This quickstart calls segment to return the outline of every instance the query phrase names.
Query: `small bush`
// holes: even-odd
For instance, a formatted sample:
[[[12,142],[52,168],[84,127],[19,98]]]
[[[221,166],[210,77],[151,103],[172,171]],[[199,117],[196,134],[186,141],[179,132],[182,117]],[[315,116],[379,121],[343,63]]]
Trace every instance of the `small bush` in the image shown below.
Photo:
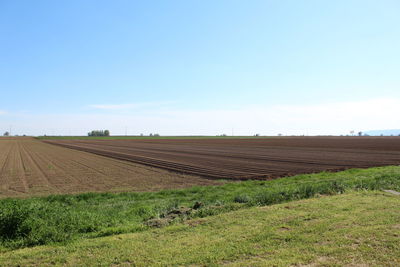
[[[15,239],[22,236],[25,236],[27,233],[22,230],[24,224],[29,215],[29,210],[22,205],[20,205],[18,201],[14,200],[4,201],[1,208],[0,213],[0,237],[2,241],[10,240]]]

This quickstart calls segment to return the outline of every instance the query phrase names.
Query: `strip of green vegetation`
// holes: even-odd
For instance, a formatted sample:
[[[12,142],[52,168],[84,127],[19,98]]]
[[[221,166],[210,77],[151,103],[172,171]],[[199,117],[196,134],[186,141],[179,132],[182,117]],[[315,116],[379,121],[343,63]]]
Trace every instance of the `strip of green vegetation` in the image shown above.
[[[143,231],[148,228],[143,222],[153,218],[163,217],[170,211],[180,206],[192,207],[196,202],[201,202],[203,207],[195,211],[190,217],[204,217],[245,207],[268,205],[312,197],[319,195],[343,193],[347,190],[368,190],[387,189],[400,190],[400,167],[395,166],[368,169],[354,169],[336,173],[323,173],[307,175],[301,175],[268,181],[250,181],[230,183],[221,186],[197,187],[179,190],[166,190],[158,192],[128,193],[90,193],[75,195],[58,195],[25,199],[0,199],[0,234],[1,250],[69,241],[78,238],[96,237],[122,233]]]
[[[5,266],[193,266],[326,266],[400,266],[400,241],[398,243],[400,214],[398,208],[400,204],[400,197],[386,193],[374,191],[370,192],[364,191],[358,193],[352,192],[335,196],[315,198],[260,208],[250,208],[201,219],[190,220],[185,223],[145,232],[86,240],[81,240],[62,246],[46,246],[7,252],[0,254],[0,265]]]
[[[256,137],[254,136],[40,136],[36,139],[43,140],[117,140],[121,139],[125,140],[136,139],[142,140],[140,139],[238,139],[259,138],[257,139],[264,138],[271,138],[273,137],[261,136]]]

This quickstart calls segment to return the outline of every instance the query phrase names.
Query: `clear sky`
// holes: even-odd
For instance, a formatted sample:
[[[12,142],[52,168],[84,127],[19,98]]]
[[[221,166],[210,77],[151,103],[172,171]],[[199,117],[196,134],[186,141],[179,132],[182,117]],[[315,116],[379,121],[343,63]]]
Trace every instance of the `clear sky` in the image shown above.
[[[82,1],[0,0],[0,131],[6,131],[12,125],[12,133],[37,135],[46,134],[84,134],[93,129],[110,129],[112,134],[135,134],[157,132],[163,135],[210,134],[264,134],[345,134],[352,130],[360,130],[400,128],[400,1],[337,0],[333,1],[305,0],[194,1]]]

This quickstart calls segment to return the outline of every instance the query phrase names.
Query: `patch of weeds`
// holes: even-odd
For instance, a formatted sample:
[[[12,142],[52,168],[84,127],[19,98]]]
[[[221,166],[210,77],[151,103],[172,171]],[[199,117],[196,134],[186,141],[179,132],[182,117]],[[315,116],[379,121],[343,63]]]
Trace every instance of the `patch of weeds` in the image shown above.
[[[238,195],[234,197],[233,201],[237,203],[247,203],[251,201],[251,198],[247,195]]]

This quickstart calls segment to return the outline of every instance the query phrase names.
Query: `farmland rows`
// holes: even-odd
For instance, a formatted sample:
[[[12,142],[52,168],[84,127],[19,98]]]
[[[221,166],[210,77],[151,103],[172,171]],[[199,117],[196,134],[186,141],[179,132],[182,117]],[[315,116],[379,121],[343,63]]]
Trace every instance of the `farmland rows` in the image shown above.
[[[208,185],[217,183],[208,179],[187,175],[179,174],[133,163],[99,156],[79,151],[64,148],[44,143],[31,138],[0,138],[0,197],[38,195],[61,193],[69,193],[93,191],[126,191],[131,190],[142,191],[157,190],[169,188],[179,188],[196,185]]]
[[[346,137],[316,137],[312,138],[289,137],[285,138],[255,139],[188,139],[182,140],[176,139],[160,140],[52,140],[47,142],[96,154],[180,172],[216,178],[237,179],[250,179],[273,178],[292,174],[342,170],[355,167],[360,168],[389,165],[400,163],[400,138]]]

